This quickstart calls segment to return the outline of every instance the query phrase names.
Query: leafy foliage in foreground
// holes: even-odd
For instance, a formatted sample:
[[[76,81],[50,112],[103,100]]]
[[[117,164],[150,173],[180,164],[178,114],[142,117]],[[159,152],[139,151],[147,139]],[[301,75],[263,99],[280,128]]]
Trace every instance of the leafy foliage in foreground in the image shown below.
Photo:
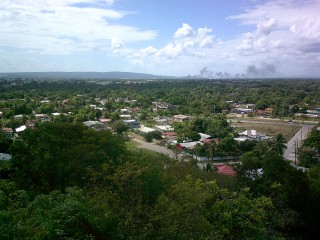
[[[211,170],[207,171],[200,170],[191,163],[173,161],[165,156],[144,151],[125,150],[121,137],[108,131],[96,132],[76,124],[45,123],[35,130],[26,131],[21,139],[13,144],[12,150],[13,158],[11,167],[13,172],[10,179],[0,180],[0,239],[222,239],[311,239],[316,233],[320,207],[320,178],[319,169],[313,169],[307,174],[294,169],[279,154],[279,147],[262,143],[256,144],[243,157],[243,164],[239,167],[237,177],[223,177]],[[259,167],[263,167],[264,175],[248,175],[248,172],[255,172]]]

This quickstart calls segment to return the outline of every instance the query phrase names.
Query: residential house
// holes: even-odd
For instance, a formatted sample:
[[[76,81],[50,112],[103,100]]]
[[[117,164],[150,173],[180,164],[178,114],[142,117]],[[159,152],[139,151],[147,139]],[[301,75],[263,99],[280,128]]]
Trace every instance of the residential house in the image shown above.
[[[264,110],[266,114],[268,114],[272,115],[274,110],[272,110],[274,109],[270,107],[268,108],[267,108]]]
[[[163,116],[160,116],[152,118],[159,124],[164,124],[165,125],[169,123],[170,119],[169,117]]]
[[[176,107],[174,105],[164,102],[152,102],[153,110],[155,111],[162,110],[166,110],[171,111],[175,109]]]
[[[3,134],[7,136],[9,138],[13,138],[13,129],[11,128],[2,128],[2,130]]]
[[[19,120],[23,119],[23,115],[21,114],[17,115],[15,115],[14,118],[14,120]]]
[[[236,174],[236,173],[233,168],[232,166],[223,164],[224,165],[215,165],[215,167],[217,171],[217,173],[228,176],[235,176]]]
[[[122,119],[127,119],[128,120],[132,118],[132,116],[128,114],[121,114],[120,117]]]
[[[110,119],[101,118],[100,120],[99,118],[99,122],[104,123],[104,124],[111,123],[112,120]]]
[[[211,137],[211,136],[207,134],[201,133],[199,133],[200,137],[200,140],[199,141],[203,142],[204,140],[212,138]]]
[[[173,131],[174,130],[173,127],[172,127],[169,125],[156,125],[155,128],[160,131],[163,132]]]
[[[198,144],[203,145],[203,143],[199,141],[194,141],[192,142],[179,143],[175,146],[177,146],[177,148],[180,152],[184,150],[193,150],[196,145]]]
[[[231,110],[232,113],[241,114],[248,114],[253,112],[253,109],[241,108],[235,108]]]
[[[46,114],[35,114],[36,121],[37,120],[44,121],[48,121],[49,119],[48,115]]]
[[[136,128],[140,125],[139,124],[135,119],[131,119],[129,120],[123,120],[123,122],[127,124],[130,128]]]
[[[137,129],[138,131],[142,133],[146,133],[156,131],[156,129],[155,128],[145,127],[143,124],[141,127]]]
[[[15,129],[15,137],[17,137],[21,135],[27,128],[26,125],[23,125]]]
[[[162,138],[163,138],[165,139],[167,144],[173,144],[174,142],[175,140],[176,142],[176,133],[174,132],[163,132],[162,134]]]
[[[174,115],[173,118],[175,121],[181,122],[186,121],[191,119],[191,116],[184,115],[178,114],[180,115]]]
[[[0,161],[7,161],[11,159],[13,157],[9,154],[5,153],[0,153]]]
[[[130,113],[130,111],[126,108],[122,109],[120,109],[121,114],[126,115]]]
[[[86,121],[82,123],[84,124],[84,125],[88,127],[92,128],[96,130],[103,130],[107,128],[107,126],[103,123],[99,121]]]
[[[255,140],[264,140],[272,138],[268,136],[265,135],[267,134],[260,133],[255,130],[251,129],[250,130],[246,130],[242,132],[239,133],[239,137],[237,138],[233,138],[237,141],[240,142],[242,141],[254,139]]]
[[[35,129],[36,127],[36,121],[34,120],[28,120],[26,123],[26,127],[28,128]]]

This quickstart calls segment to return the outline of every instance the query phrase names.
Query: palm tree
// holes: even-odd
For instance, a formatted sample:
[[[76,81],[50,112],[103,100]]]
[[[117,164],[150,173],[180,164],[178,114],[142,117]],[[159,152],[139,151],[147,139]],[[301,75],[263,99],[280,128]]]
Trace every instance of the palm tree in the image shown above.
[[[286,142],[287,142],[285,138],[282,134],[277,134],[271,145],[271,150],[275,151],[276,152],[280,155],[283,155],[284,151],[285,150],[287,146],[286,147]]]
[[[216,152],[217,149],[217,145],[215,141],[211,141],[205,144],[205,146],[206,152],[209,159],[209,155],[210,156],[212,161],[213,161],[213,157],[215,152]]]

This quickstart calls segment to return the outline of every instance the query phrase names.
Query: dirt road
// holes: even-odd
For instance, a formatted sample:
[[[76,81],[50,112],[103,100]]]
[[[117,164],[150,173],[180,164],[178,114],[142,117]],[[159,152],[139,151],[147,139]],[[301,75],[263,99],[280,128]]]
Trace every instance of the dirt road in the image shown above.
[[[139,148],[148,149],[156,152],[161,153],[170,157],[171,158],[176,159],[176,156],[173,151],[165,147],[157,145],[153,143],[149,143],[141,140],[137,138],[133,138],[132,140],[140,144],[136,147]]]

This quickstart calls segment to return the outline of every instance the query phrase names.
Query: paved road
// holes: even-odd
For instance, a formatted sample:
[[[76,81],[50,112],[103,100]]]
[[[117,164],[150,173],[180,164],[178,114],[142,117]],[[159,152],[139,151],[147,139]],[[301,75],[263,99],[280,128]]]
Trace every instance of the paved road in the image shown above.
[[[140,144],[140,145],[137,146],[137,148],[142,148],[147,149],[160,153],[164,154],[170,157],[171,158],[176,159],[176,156],[173,151],[168,149],[165,147],[157,145],[153,143],[149,143],[141,140],[137,138],[133,138],[132,140]]]
[[[287,142],[287,148],[284,153],[284,158],[293,162],[296,164],[297,159],[295,157],[295,149],[296,147],[299,148],[302,146],[302,141],[306,139],[308,134],[311,130],[313,126],[314,125],[303,125],[302,127],[295,135],[291,140]]]

